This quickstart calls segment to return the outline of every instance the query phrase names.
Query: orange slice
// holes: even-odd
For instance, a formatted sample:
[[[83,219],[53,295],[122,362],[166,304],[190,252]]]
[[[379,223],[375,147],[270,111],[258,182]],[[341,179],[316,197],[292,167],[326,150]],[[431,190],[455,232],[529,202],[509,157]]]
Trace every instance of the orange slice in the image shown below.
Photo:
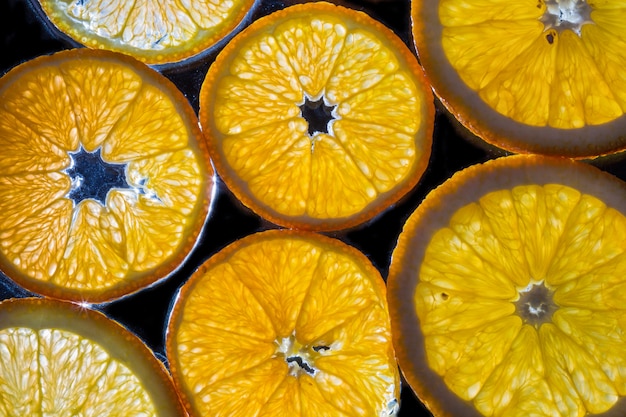
[[[183,95],[168,80],[139,62],[117,53],[80,49],[39,58],[11,70],[0,81],[0,184],[0,269],[19,284],[35,292],[59,298],[93,302],[106,301],[140,289],[164,277],[180,265],[193,246],[207,215],[212,185],[212,169],[195,114]]]
[[[626,139],[622,133],[626,127],[626,83],[620,74],[626,60],[626,49],[623,34],[626,30],[626,7],[618,1],[552,0],[513,2],[502,0],[438,0],[434,2],[414,0],[412,4],[413,32],[420,59],[436,93],[454,116],[471,131],[491,144],[514,152],[576,157],[592,157],[626,149]]]
[[[201,89],[199,118],[209,141],[217,171],[238,198],[259,215],[279,225],[311,230],[325,230],[346,228],[368,220],[399,199],[417,183],[426,167],[430,155],[434,114],[432,93],[413,54],[390,30],[363,13],[322,2],[292,6],[258,20],[235,37],[220,54],[209,70]]]
[[[236,0],[224,1],[202,0],[138,0],[134,1],[120,0],[39,0],[40,7],[53,25],[77,42],[88,47],[96,49],[104,49],[128,54],[148,64],[161,64],[181,61],[199,54],[217,43],[233,31],[243,20],[254,4],[254,0]]]
[[[546,416],[625,415],[626,406],[626,270],[626,183],[592,166],[570,160],[533,156],[513,156],[499,159],[461,171],[429,194],[406,223],[393,254],[388,282],[392,328],[400,366],[411,386],[436,416]]]
[[[0,363],[0,414],[6,416],[59,416],[63,415],[150,416],[168,417],[185,415],[183,406],[167,371],[163,365],[143,342],[119,324],[100,313],[71,303],[34,298],[30,299],[16,299],[0,303],[0,349],[2,356]]]
[[[391,342],[385,285],[379,273],[362,253],[338,240],[306,232],[272,230],[251,235],[230,245],[208,260],[181,289],[170,316],[166,347],[174,379],[192,415],[245,417],[256,415],[295,417],[316,416],[390,416],[398,412],[399,374]]]

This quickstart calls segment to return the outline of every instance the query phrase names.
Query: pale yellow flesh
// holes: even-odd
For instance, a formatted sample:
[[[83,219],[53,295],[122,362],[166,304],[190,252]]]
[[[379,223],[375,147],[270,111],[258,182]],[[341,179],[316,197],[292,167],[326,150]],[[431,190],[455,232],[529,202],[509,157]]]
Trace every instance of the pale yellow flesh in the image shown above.
[[[392,191],[413,174],[418,160],[428,150],[420,149],[415,138],[424,125],[422,95],[419,85],[401,53],[393,45],[374,29],[348,18],[317,11],[312,14],[298,12],[245,38],[238,47],[231,61],[225,61],[225,67],[218,75],[212,118],[228,167],[259,204],[281,215],[319,219],[350,217],[359,213],[383,195]],[[322,98],[331,106],[335,106],[334,119],[328,132],[309,135],[307,122],[301,115],[300,107],[306,99],[315,100]]]
[[[448,226],[435,233],[426,251],[415,296],[416,312],[421,322],[429,365],[443,378],[450,389],[463,399],[471,401],[486,416],[579,416],[607,411],[626,393],[626,371],[623,364],[626,360],[626,245],[623,238],[626,232],[626,217],[594,197],[583,194],[570,187],[554,184],[542,186],[518,186],[511,190],[489,192],[477,202],[463,207],[454,214]],[[559,306],[551,319],[540,325],[529,324],[516,314],[514,303],[529,284],[542,284],[554,291],[553,301]]]
[[[519,2],[500,0],[441,0],[439,4],[439,16],[442,27],[442,44],[445,55],[462,80],[496,111],[519,122],[529,125],[569,129],[601,124],[620,118],[626,109],[626,81],[622,75],[623,64],[626,59],[626,44],[622,36],[626,29],[626,2],[619,0],[587,2],[591,8],[591,22],[580,26],[580,35],[573,29],[549,28],[540,20],[546,12],[546,2],[530,0]],[[567,1],[559,1],[565,9]]]
[[[132,55],[150,64],[156,64],[177,61],[193,56],[216,43],[240,22],[253,3],[249,0],[220,1],[214,0],[137,0],[133,1],[119,0],[100,0],[80,2],[73,0],[39,0],[43,9],[51,21],[60,29],[82,44],[94,48],[103,48]]]
[[[384,293],[374,277],[350,256],[304,239],[278,237],[244,246],[223,262],[216,264],[195,281],[192,291],[186,294],[180,322],[175,331],[175,368],[200,415],[222,415],[235,416],[266,415],[291,417],[328,415],[347,416],[367,416],[390,415],[396,410],[399,381],[390,339],[389,320]],[[286,359],[294,354],[304,359],[316,372],[311,374],[294,363],[288,364]]]
[[[99,291],[116,286],[158,266],[175,255],[186,242],[194,224],[205,180],[197,149],[190,142],[190,132],[172,99],[155,85],[146,82],[130,67],[107,59],[64,60],[55,66],[43,65],[22,74],[21,78],[5,87],[2,93],[3,108],[0,112],[0,146],[5,150],[0,158],[1,173],[0,178],[0,211],[6,214],[0,222],[0,253],[17,271],[31,279],[78,291]],[[127,164],[126,177],[130,189],[111,190],[104,205],[90,199],[74,204],[68,197],[72,186],[69,175],[64,170],[70,166],[70,152],[77,152],[81,147],[90,152],[100,149],[105,162]]]
[[[0,364],[0,416],[52,416],[69,415],[96,416],[157,416],[157,410],[141,382],[125,364],[113,358],[98,344],[69,331],[56,329],[35,330],[22,327],[13,327],[0,330],[0,350],[2,357]]]

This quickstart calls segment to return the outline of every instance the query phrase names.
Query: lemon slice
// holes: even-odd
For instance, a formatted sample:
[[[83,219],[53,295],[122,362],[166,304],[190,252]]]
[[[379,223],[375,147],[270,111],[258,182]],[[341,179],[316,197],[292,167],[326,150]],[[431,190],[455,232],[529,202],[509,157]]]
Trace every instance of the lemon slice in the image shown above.
[[[228,246],[202,265],[180,291],[170,316],[167,337],[167,354],[175,381],[193,415],[222,415],[247,417],[253,415],[290,416],[391,416],[398,412],[399,374],[391,342],[385,285],[379,273],[362,253],[337,240],[305,232],[274,230],[251,235]]]
[[[550,0],[511,2],[500,0],[439,0],[434,3],[416,0],[412,4],[413,32],[420,59],[435,91],[447,108],[471,131],[489,143],[513,152],[534,153],[581,158],[597,156],[624,150],[626,143],[622,133],[626,127],[626,83],[620,75],[626,58],[626,50],[623,35],[626,30],[626,7],[620,1]]]
[[[280,225],[312,230],[344,229],[368,220],[395,202],[417,183],[426,167],[430,156],[434,115],[433,97],[415,57],[396,35],[364,13],[322,2],[292,6],[259,19],[235,37],[221,53],[209,70],[201,89],[199,118],[208,138],[216,169],[228,186],[244,204],[263,217]]]
[[[203,0],[87,0],[38,0],[43,11],[53,25],[77,42],[93,49],[104,49],[128,54],[148,64],[163,64],[181,61],[199,54],[217,43],[233,31],[243,20],[254,4],[254,0],[237,0],[225,1]]]
[[[393,254],[388,281],[392,328],[400,365],[411,386],[436,415],[489,416],[548,416],[623,415],[626,405],[626,374],[623,365],[626,359],[626,239],[626,186],[622,181],[591,166],[569,160],[532,156],[516,156],[502,158],[463,170],[428,195],[406,223]]]
[[[164,277],[179,266],[194,245],[206,218],[213,185],[212,168],[194,112],[184,96],[165,78],[134,59],[112,52],[78,49],[35,59],[13,69],[0,80],[0,145],[3,150],[0,161],[0,269],[17,283],[35,292],[59,298],[93,302],[107,301],[145,287]]]
[[[120,325],[98,312],[70,303],[33,298],[29,299],[16,299],[0,303],[0,350],[2,357],[0,364],[0,414],[4,416],[59,416],[63,415],[134,416],[159,416],[168,417],[185,415],[184,409],[166,369],[143,342]]]

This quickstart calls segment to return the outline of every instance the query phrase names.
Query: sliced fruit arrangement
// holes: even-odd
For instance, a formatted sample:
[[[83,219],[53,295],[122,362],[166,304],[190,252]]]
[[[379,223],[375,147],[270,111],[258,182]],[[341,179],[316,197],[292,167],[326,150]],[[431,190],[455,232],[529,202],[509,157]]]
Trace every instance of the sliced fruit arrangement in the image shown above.
[[[385,284],[378,271],[362,253],[340,241],[308,232],[271,230],[250,235],[228,246],[203,264],[182,288],[171,312],[167,336],[167,355],[175,382],[194,416],[316,416],[396,416],[399,396],[399,374],[391,341]]]
[[[34,298],[6,300],[0,303],[0,350],[2,357],[0,364],[0,414],[7,416],[59,416],[63,415],[124,416],[185,416],[185,411],[168,372],[163,365],[143,342],[119,324],[100,313],[72,303]]]
[[[217,43],[234,30],[243,20],[254,4],[254,0],[234,0],[226,1],[204,0],[139,0],[135,1],[119,0],[39,0],[39,4],[47,17],[57,28],[80,44],[95,49],[104,49],[128,54],[148,64],[162,64],[176,62],[192,57],[206,50]]]
[[[17,283],[34,292],[58,298],[95,302],[107,301],[147,286],[164,277],[180,265],[194,245],[206,218],[213,185],[213,172],[195,114],[184,96],[167,79],[134,59],[113,52],[77,49],[35,59],[13,69],[0,79],[0,213],[0,269]]]
[[[229,42],[209,70],[200,93],[200,122],[208,137],[217,172],[238,198],[259,215],[279,225],[311,230],[334,230],[350,227],[368,220],[395,202],[418,182],[427,165],[430,156],[434,119],[433,97],[415,57],[403,42],[391,31],[364,13],[321,2],[291,6],[257,20]]]
[[[534,156],[514,156],[501,158],[463,170],[430,193],[407,221],[393,254],[388,282],[388,295],[395,346],[401,368],[412,388],[436,416],[548,416],[623,415],[626,411],[626,318],[626,183],[592,166],[571,160]]]
[[[612,153],[626,148],[626,82],[621,74],[626,61],[624,37],[626,30],[626,6],[619,0],[598,1],[590,0],[529,0],[513,2],[502,0],[439,0],[432,2],[412,0],[413,33],[420,59],[437,95],[454,116],[472,132],[493,145],[518,153],[533,153],[580,158]]]

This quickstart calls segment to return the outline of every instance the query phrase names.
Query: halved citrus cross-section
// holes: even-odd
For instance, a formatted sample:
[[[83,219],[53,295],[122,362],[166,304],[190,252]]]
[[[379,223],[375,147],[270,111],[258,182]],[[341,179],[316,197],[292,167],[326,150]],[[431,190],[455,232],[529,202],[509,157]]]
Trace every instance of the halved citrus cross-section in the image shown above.
[[[430,155],[434,114],[433,97],[415,57],[395,34],[363,13],[326,3],[308,3],[289,7],[258,20],[233,39],[212,65],[202,86],[200,97],[200,121],[209,139],[217,170],[229,187],[241,201],[262,216],[277,224],[312,230],[326,230],[350,227],[369,219],[397,200],[417,183],[426,167]]]
[[[272,230],[251,235],[230,245],[208,260],[182,288],[171,313],[167,337],[167,353],[175,382],[194,416],[222,415],[235,417],[262,416],[288,417],[349,416],[389,416],[397,413],[399,394],[399,374],[391,342],[385,285],[379,273],[362,253],[338,240],[306,232]]]
[[[122,326],[98,312],[65,302],[31,298],[5,301],[0,304],[0,415],[7,416],[139,416],[162,417],[185,416],[185,411],[168,372],[145,344]]]
[[[437,416],[549,416],[622,415],[626,413],[626,210],[626,183],[589,165],[569,160],[534,156],[514,156],[496,160],[461,171],[429,194],[406,223],[393,254],[388,281],[388,295],[394,340],[400,366],[413,389]]]
[[[565,0],[530,0],[513,2],[505,0],[438,0],[434,2],[413,0],[413,33],[421,62],[437,94],[452,113],[475,134],[492,144],[515,152],[548,154],[558,156],[591,157],[626,149],[626,82],[622,74],[626,58],[624,35],[626,31],[626,6],[621,1]]]
[[[254,0],[233,0],[227,1],[205,0],[56,0],[38,0],[46,16],[56,27],[82,45],[95,49],[105,49],[130,55],[148,64],[160,64],[176,62],[192,57],[206,50],[217,43],[234,30],[243,20],[254,4]]]
[[[79,49],[36,59],[13,69],[0,80],[0,213],[0,269],[19,284],[35,292],[60,298],[98,302],[118,297],[153,283],[178,267],[193,246],[206,218],[213,184],[212,169],[196,117],[186,99],[168,80],[139,62],[117,53]]]

